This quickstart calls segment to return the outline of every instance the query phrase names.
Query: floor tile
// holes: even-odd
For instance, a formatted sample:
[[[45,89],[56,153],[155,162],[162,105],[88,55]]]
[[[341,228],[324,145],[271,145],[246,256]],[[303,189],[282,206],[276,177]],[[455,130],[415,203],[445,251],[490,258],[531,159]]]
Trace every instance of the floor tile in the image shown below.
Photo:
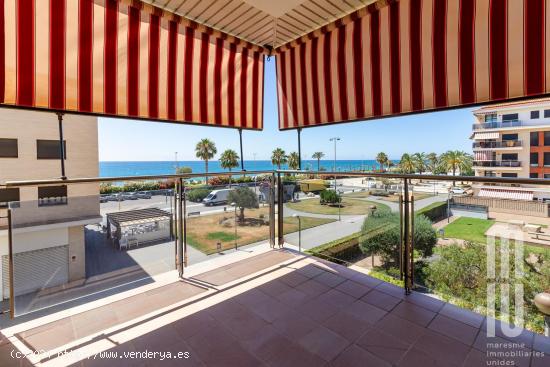
[[[355,345],[351,345],[343,351],[329,364],[333,367],[366,367],[364,366],[373,367],[392,367],[389,363],[381,359],[369,352]]]
[[[438,361],[447,363],[450,366],[461,366],[470,349],[470,347],[455,340],[435,332],[427,330],[416,342],[413,346],[413,348],[420,350],[428,354],[432,358]]]
[[[347,311],[348,310],[343,310],[326,320],[323,325],[346,339],[351,342],[355,341],[368,330],[371,326],[371,324],[355,316]]]
[[[376,323],[375,327],[384,332],[389,334],[405,343],[411,344],[415,342],[418,338],[426,332],[426,329],[414,323],[408,321],[402,318],[395,316],[391,314],[387,314],[385,317]]]
[[[303,337],[299,339],[299,343],[303,348],[316,355],[317,355],[327,362],[332,360],[351,343],[329,329],[322,326],[319,326]]]
[[[342,283],[335,287],[336,290],[340,291],[349,295],[355,298],[360,298],[369,292],[372,288],[358,283],[351,280],[346,280],[346,281]]]
[[[439,313],[440,314],[453,319],[477,328],[480,328],[484,320],[484,316],[477,314],[473,312],[448,303],[443,306]]]
[[[314,278],[313,279],[313,280],[321,283],[330,287],[335,287],[346,280],[347,279],[336,274],[326,271],[324,273],[319,275]]]
[[[379,357],[392,364],[396,364],[400,360],[410,347],[410,344],[404,342],[400,339],[385,333],[379,329],[369,329],[356,343],[356,344]]]
[[[360,299],[365,302],[387,311],[391,311],[394,307],[402,301],[400,298],[395,297],[383,292],[374,289]]]
[[[452,338],[464,344],[468,345],[472,345],[476,338],[479,329],[473,327],[469,325],[463,323],[459,321],[454,320],[442,315],[437,315],[434,319],[430,324],[428,328],[439,333]]]
[[[417,324],[421,326],[425,327],[432,321],[436,314],[436,313],[419,306],[406,302],[402,302],[394,308],[391,312],[392,314],[408,320]]]
[[[430,296],[414,291],[410,295],[406,296],[405,301],[412,303],[418,306],[420,306],[433,312],[439,312],[445,304],[445,302]]]

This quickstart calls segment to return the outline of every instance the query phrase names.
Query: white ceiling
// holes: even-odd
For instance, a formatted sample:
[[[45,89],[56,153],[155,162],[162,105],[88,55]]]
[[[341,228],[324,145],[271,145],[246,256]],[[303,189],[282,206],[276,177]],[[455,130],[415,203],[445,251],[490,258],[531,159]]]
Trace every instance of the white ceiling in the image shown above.
[[[287,43],[376,1],[377,0],[142,0],[158,7],[221,31],[261,46],[269,45],[275,48]]]

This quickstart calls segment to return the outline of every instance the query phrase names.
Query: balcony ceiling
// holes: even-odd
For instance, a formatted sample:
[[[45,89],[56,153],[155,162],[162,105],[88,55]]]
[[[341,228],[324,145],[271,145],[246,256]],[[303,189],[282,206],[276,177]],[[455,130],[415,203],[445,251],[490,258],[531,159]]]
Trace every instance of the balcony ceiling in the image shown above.
[[[144,0],[145,2],[242,39],[261,46],[269,45],[275,48],[287,43],[376,1],[377,0],[281,0],[277,1],[269,0]]]

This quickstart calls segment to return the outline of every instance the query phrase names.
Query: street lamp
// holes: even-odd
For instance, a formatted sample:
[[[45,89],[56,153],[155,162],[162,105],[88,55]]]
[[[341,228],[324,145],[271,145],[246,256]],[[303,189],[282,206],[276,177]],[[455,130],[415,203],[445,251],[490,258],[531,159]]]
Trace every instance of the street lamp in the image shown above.
[[[299,215],[297,214],[292,214],[293,217],[298,219],[299,235],[299,251],[301,254],[301,219]]]
[[[236,251],[237,249],[237,216],[236,211],[237,213],[237,207],[235,202],[232,202],[231,205],[234,206],[234,245]]]
[[[343,190],[339,190],[338,189],[337,194],[341,195],[339,196],[338,209],[338,220],[341,221],[341,205],[342,195],[344,191]]]

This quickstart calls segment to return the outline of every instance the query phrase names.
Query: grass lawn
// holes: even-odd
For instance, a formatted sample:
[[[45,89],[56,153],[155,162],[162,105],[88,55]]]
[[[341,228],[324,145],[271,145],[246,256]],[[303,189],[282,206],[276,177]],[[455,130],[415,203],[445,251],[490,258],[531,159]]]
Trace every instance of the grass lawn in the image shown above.
[[[388,206],[381,204],[365,200],[358,200],[344,196],[342,200],[341,214],[344,215],[355,215],[368,214],[372,205],[376,206],[378,210],[390,210]],[[308,199],[293,203],[287,203],[286,206],[292,209],[299,211],[310,213],[322,214],[337,215],[338,213],[338,206],[321,205],[319,199],[316,198],[312,199]]]
[[[239,224],[237,227],[237,233],[235,236],[234,217],[233,212],[224,213],[188,218],[187,223],[187,239],[189,244],[203,253],[210,254],[217,252],[217,243],[220,242],[222,246],[222,250],[233,248],[236,240],[238,246],[245,245],[269,239],[269,225],[259,218],[262,214],[267,221],[268,217],[268,207],[257,209],[245,209],[245,224]],[[333,222],[333,219],[301,217],[302,230]],[[298,230],[298,218],[289,217],[284,219],[284,230],[285,234],[294,232]]]
[[[479,243],[485,243],[486,241],[485,232],[496,222],[493,220],[488,220],[475,218],[461,217],[444,227],[446,238],[456,238]]]
[[[367,190],[365,191],[359,191],[348,193],[343,194],[344,197],[355,198],[367,198],[371,196],[370,192]]]
[[[413,195],[415,202],[424,199],[434,196],[433,194],[427,193],[413,193]],[[399,195],[390,195],[386,197],[382,196],[378,197],[381,201],[382,200],[393,202],[398,202],[399,200]]]

